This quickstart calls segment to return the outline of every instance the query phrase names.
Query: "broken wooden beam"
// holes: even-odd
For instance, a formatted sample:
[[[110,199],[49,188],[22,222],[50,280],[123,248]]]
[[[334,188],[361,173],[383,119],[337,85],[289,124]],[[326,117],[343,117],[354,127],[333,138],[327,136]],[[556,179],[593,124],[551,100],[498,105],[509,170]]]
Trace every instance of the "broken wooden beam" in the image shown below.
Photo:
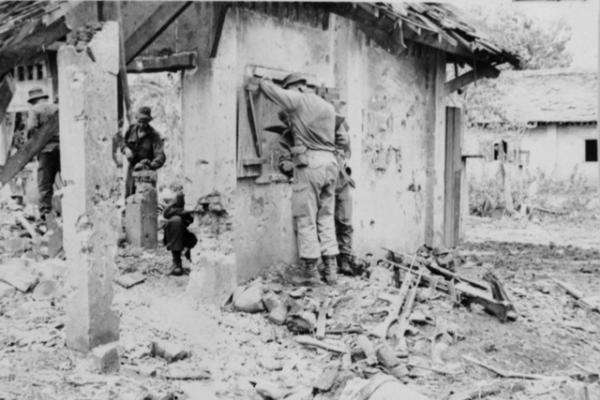
[[[130,36],[126,38],[125,45],[125,54],[126,64],[128,64],[144,51],[158,36],[168,28],[171,24],[192,2],[190,1],[185,2],[175,1],[162,3]]]
[[[600,307],[591,304],[584,299],[584,294],[579,291],[573,287],[566,283],[553,278],[554,283],[563,289],[571,296],[580,304],[584,307],[596,312],[600,313]]]
[[[8,159],[0,171],[0,187],[4,186],[7,183],[19,173],[42,149],[58,131],[58,115],[54,115],[49,117],[46,124],[45,124],[37,130],[34,136],[26,142],[22,148],[10,157]]]
[[[475,65],[472,70],[461,75],[449,81],[444,84],[444,90],[447,95],[482,78],[496,78],[500,73],[500,71],[492,66],[487,65],[485,66],[479,66]]]
[[[189,69],[197,67],[196,52],[182,52],[166,56],[156,57],[137,57],[132,61],[127,64],[127,73],[138,73],[161,72],[171,71],[172,72]]]
[[[467,355],[463,355],[462,358],[467,361],[479,366],[490,371],[503,378],[517,379],[536,380],[566,380],[569,378],[566,376],[549,376],[537,374],[528,374],[509,371],[498,368],[485,363]]]
[[[316,339],[305,335],[295,336],[295,341],[300,344],[311,347],[315,347],[330,351],[336,353],[344,354],[348,352],[348,350],[343,343],[338,344],[336,343],[331,343]]]

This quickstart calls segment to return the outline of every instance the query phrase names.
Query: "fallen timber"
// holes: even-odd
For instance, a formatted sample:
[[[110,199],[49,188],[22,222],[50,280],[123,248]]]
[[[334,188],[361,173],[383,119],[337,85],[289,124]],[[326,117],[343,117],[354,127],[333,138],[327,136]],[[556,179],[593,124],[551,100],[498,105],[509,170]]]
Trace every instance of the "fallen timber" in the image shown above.
[[[436,265],[430,260],[417,256],[404,255],[393,250],[385,249],[389,252],[386,258],[380,260],[376,263],[394,271],[395,280],[402,273],[420,276],[421,282],[451,297],[453,301],[470,308],[471,304],[480,304],[485,311],[495,316],[502,322],[517,320],[517,313],[501,283],[490,271],[483,276],[484,281],[478,281],[464,277],[457,273]],[[414,260],[411,264],[403,260]]]

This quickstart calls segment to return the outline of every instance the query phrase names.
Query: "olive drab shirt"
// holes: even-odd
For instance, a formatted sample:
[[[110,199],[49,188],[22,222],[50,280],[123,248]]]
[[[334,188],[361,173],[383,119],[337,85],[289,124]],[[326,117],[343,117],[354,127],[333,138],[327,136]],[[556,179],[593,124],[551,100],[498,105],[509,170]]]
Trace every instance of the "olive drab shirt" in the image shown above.
[[[153,169],[158,169],[165,163],[166,157],[163,148],[163,141],[157,131],[149,125],[134,124],[130,126],[125,134],[124,146],[129,148],[133,154],[133,158],[130,165],[134,166],[139,162],[145,159],[150,160],[150,167]],[[145,130],[145,135],[141,137],[140,131]]]
[[[335,152],[335,109],[332,105],[314,93],[304,93],[293,90],[287,90],[280,87],[270,81],[264,79],[260,81],[260,87],[267,97],[283,108],[289,116],[293,131],[294,141],[295,145],[304,145],[307,149],[328,151]]]
[[[33,105],[27,116],[26,125],[26,129],[29,138],[38,129],[48,122],[49,119],[54,115],[58,115],[58,105],[53,103],[38,103]],[[41,153],[51,152],[55,150],[59,149],[59,130],[57,129],[47,144],[42,148]]]

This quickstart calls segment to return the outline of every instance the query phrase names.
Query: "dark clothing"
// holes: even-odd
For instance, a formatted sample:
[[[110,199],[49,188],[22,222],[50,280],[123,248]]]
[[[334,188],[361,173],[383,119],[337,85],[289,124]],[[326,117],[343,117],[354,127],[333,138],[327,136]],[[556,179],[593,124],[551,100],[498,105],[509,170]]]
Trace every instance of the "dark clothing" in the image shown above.
[[[133,124],[128,129],[125,135],[124,142],[124,146],[131,150],[133,157],[129,161],[129,167],[127,172],[126,185],[126,198],[135,193],[135,186],[132,175],[133,169],[140,161],[147,160],[149,169],[155,170],[163,166],[165,162],[166,158],[163,148],[163,140],[155,129],[149,125]],[[142,131],[146,134],[141,136]]]
[[[52,200],[54,192],[54,184],[56,176],[60,171],[60,151],[58,147],[54,147],[54,149],[50,151],[44,151],[38,154],[38,171],[37,175],[39,196],[39,210],[41,215],[46,214],[52,210]]]
[[[50,120],[53,117],[58,115],[58,105],[53,103],[36,103],[29,112],[26,123],[26,129],[27,129],[29,139],[34,134],[36,130],[40,128]],[[57,129],[46,145],[42,148],[41,153],[49,153],[59,149],[59,130]]]
[[[166,207],[163,213],[164,218],[167,219],[164,229],[164,235],[163,242],[167,249],[174,253],[179,251],[179,257],[184,248],[191,249],[197,244],[197,239],[195,235],[186,228],[193,222],[193,215],[188,211],[184,211],[184,206],[183,195],[179,194],[173,203]]]

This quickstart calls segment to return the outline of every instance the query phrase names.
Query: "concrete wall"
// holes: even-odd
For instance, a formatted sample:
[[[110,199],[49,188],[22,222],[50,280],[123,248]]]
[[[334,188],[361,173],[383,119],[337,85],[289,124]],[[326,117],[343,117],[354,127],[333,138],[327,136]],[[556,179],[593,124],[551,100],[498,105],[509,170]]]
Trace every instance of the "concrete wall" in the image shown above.
[[[547,177],[558,180],[570,179],[575,176],[592,185],[598,182],[598,162],[585,162],[585,139],[598,139],[595,125],[581,125],[559,126],[552,124],[530,129],[521,134],[510,134],[473,129],[468,131],[465,139],[469,142],[464,152],[481,154],[487,157],[480,159],[472,159],[468,161],[467,180],[482,181],[488,179],[496,175],[499,167],[499,162],[490,159],[493,143],[500,140],[507,140],[510,154],[514,149],[529,152],[529,163],[524,163],[521,171],[516,162],[509,166],[510,170],[519,178],[532,177],[543,174]]]
[[[328,30],[266,15],[253,11],[233,8],[228,11],[216,59],[202,61],[197,70],[185,73],[183,87],[184,167],[189,202],[215,190],[223,194],[225,206],[232,216],[233,242],[239,280],[247,279],[262,269],[277,263],[295,261],[296,251],[290,204],[291,189],[288,183],[255,184],[252,180],[236,178],[236,101],[247,66],[254,65],[285,71],[301,71],[315,77],[320,84],[337,87],[346,101],[353,155],[350,162],[357,182],[354,204],[356,250],[360,254],[369,251],[380,252],[382,245],[409,251],[427,241],[440,240],[443,220],[443,170],[436,171],[443,162],[443,121],[435,105],[443,106],[437,94],[444,80],[442,59],[434,53],[429,54],[394,56],[369,43],[353,22],[331,15]]]

